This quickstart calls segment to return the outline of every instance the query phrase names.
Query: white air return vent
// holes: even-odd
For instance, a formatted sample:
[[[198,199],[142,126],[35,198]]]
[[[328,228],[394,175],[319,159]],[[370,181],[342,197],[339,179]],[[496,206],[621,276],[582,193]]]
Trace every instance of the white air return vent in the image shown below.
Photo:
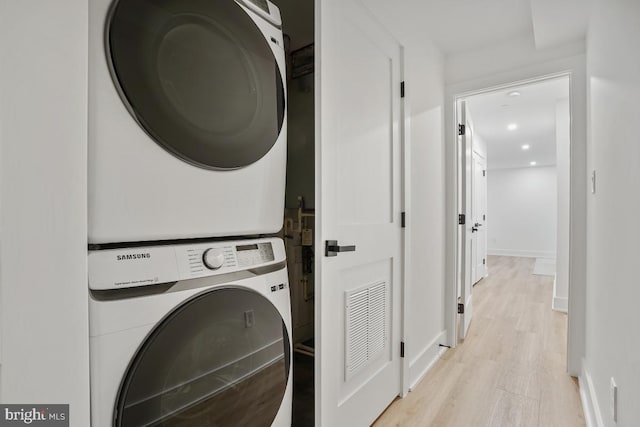
[[[388,291],[386,282],[380,282],[365,288],[345,292],[346,343],[345,381],[378,357],[387,346],[388,332]]]

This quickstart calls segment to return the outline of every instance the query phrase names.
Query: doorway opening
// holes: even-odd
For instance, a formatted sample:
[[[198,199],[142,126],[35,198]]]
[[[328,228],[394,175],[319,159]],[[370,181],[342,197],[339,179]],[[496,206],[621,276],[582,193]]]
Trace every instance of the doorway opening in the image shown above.
[[[455,328],[457,341],[464,339],[472,325],[474,286],[481,286],[491,273],[492,263],[504,265],[505,260],[520,259],[525,273],[543,278],[541,282],[553,287],[551,300],[546,302],[552,310],[568,313],[570,249],[570,145],[571,141],[570,74],[561,74],[474,92],[455,97],[457,136],[456,152],[457,208],[460,216],[456,242],[456,300],[458,316]]]
[[[315,131],[314,34],[315,0],[271,0],[279,7],[282,19],[287,65],[287,101],[288,111],[287,174],[284,213],[284,224],[281,235],[285,243],[290,289],[293,337],[293,401],[292,426],[313,427],[315,419],[315,347],[314,343],[315,293],[314,269],[315,261]]]

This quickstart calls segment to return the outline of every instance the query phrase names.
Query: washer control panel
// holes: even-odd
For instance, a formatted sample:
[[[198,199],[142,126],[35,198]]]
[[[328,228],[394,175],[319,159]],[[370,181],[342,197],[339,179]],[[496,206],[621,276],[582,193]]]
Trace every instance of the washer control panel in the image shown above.
[[[226,242],[211,242],[170,246],[157,246],[89,251],[89,288],[96,290],[113,289],[143,286],[237,272],[284,262],[286,258],[282,240],[275,238],[245,240]]]
[[[224,255],[224,251],[214,248],[209,248],[204,251],[203,256],[203,264],[208,268],[212,270],[216,270],[223,266],[225,259]]]
[[[254,243],[237,242],[229,244],[220,244],[187,248],[186,253],[190,273],[195,274],[201,273],[207,270],[217,270],[222,269],[226,271],[240,267],[244,268],[248,268],[273,262],[275,258],[274,250],[272,242],[262,242]],[[179,259],[186,254],[178,254]]]

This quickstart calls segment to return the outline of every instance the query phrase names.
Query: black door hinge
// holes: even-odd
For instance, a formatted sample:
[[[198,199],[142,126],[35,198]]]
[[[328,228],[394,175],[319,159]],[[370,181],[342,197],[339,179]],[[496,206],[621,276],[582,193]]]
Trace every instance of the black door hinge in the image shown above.
[[[464,314],[464,304],[460,303],[458,303],[458,314]]]
[[[483,177],[486,177],[486,170],[483,170]]]
[[[405,344],[406,343],[402,342],[400,344],[400,357],[403,358],[405,357]]]
[[[400,87],[401,94],[401,98],[404,98],[405,96],[405,83],[406,82],[402,81]]]
[[[486,259],[483,258],[483,265],[486,265]]]
[[[483,214],[483,221],[486,221],[486,215]]]
[[[465,214],[459,214],[458,219],[458,224],[461,225],[465,225],[466,223],[466,218]]]
[[[406,228],[406,214],[407,213],[403,212],[401,214],[401,228]]]
[[[466,134],[466,126],[463,124],[459,124],[458,129],[458,134],[461,136]]]

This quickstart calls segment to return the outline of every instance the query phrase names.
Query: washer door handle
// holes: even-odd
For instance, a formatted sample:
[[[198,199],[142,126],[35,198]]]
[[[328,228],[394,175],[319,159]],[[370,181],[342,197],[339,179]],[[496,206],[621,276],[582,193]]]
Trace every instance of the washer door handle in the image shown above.
[[[345,252],[353,252],[357,249],[355,245],[339,246],[337,240],[327,240],[325,243],[325,257],[333,257],[338,255],[338,253]]]

